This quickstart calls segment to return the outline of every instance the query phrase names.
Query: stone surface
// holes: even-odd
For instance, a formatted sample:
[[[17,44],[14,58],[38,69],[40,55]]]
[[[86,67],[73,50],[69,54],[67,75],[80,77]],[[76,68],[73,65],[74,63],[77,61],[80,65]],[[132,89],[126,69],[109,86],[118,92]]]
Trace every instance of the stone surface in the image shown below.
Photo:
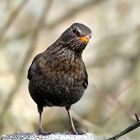
[[[82,135],[73,135],[62,133],[58,133],[47,135],[37,135],[34,133],[14,133],[16,134],[11,134],[2,136],[0,139],[1,140],[108,140],[108,138],[106,137],[98,137],[94,135],[89,133]],[[128,138],[124,137],[126,138],[118,139],[121,140],[133,140]]]

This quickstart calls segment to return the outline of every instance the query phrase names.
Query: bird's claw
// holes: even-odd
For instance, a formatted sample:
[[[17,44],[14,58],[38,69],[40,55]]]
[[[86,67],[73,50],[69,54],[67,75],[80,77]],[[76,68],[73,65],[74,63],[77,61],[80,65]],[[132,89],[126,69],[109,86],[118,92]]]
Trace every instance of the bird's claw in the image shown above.
[[[86,133],[86,132],[79,130],[75,131],[70,131],[70,134],[75,135],[85,135]]]
[[[45,131],[42,129],[37,129],[39,130],[35,133],[38,135],[50,135],[54,133],[55,132],[49,132]]]

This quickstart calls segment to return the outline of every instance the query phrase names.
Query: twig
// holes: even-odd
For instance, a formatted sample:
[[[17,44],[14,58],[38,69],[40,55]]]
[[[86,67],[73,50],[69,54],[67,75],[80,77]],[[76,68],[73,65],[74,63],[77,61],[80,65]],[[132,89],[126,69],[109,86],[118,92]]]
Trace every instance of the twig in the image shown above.
[[[49,28],[50,29],[54,28],[62,23],[66,20],[67,20],[73,16],[81,11],[85,10],[83,9],[88,9],[89,7],[100,3],[101,2],[103,2],[103,0],[93,0],[89,1],[83,4],[71,9],[69,12],[65,12],[67,13],[65,14],[61,17],[50,23],[45,24],[45,22],[42,28],[47,29]],[[22,33],[18,35],[14,38],[7,39],[3,40],[4,43],[8,43],[16,40],[17,39],[21,38],[22,35],[27,35],[25,34],[30,33],[35,29],[33,28],[30,29],[26,31],[23,31]]]
[[[53,22],[49,24],[47,24],[48,29],[49,28],[53,28],[59,25],[70,18],[73,17],[73,16],[81,11],[84,11],[82,10],[87,9],[92,6],[95,5],[99,4],[100,2],[104,2],[104,0],[89,0],[91,1],[87,1],[86,3],[76,6],[78,7],[73,8],[68,12],[66,12],[63,16],[58,19],[57,19]]]
[[[113,99],[108,95],[105,94],[96,87],[96,85],[92,84],[92,85],[95,89],[97,94],[103,99],[103,101],[107,103],[108,107],[110,107],[112,110],[112,100],[114,104],[114,102]]]
[[[22,1],[13,12],[12,12],[7,21],[1,29],[0,32],[0,40],[1,42],[3,38],[9,28],[12,24],[16,18],[20,13],[23,8],[28,1],[29,0],[22,0]]]
[[[128,133],[139,127],[140,127],[140,121],[137,114],[135,113],[136,118],[136,122],[129,126],[129,127],[122,131],[118,134],[114,136],[112,138],[106,139],[109,140],[116,140],[122,136],[123,136]]]
[[[21,41],[27,39],[30,35],[31,37],[31,35],[33,31],[34,29],[35,31],[35,27],[30,27],[32,28],[28,29],[27,30],[20,33],[15,36],[9,37],[4,37],[2,41],[3,46],[2,44],[1,48],[2,47],[6,45],[14,42],[18,40],[20,40]]]
[[[97,125],[95,124],[94,124],[88,120],[85,119],[79,115],[74,111],[72,111],[72,115],[73,119],[77,121],[80,125],[86,129],[85,133],[87,130],[87,132],[91,130],[95,130],[97,132],[95,133],[101,132],[105,132],[105,130]]]
[[[118,91],[117,91],[112,94],[114,99],[116,99],[119,95],[120,97],[120,94],[127,90],[129,88],[133,86],[134,85],[134,81],[130,81],[126,86]]]
[[[16,94],[19,88],[23,78],[22,74],[23,75],[29,60],[33,53],[35,49],[38,36],[40,31],[41,31],[43,23],[44,25],[46,18],[46,17],[53,1],[51,0],[46,1],[48,0],[45,1],[44,9],[42,10],[42,14],[38,20],[37,25],[36,23],[36,27],[32,35],[30,45],[29,43],[29,48],[26,54],[25,58],[20,67],[20,68],[15,77],[16,82],[16,86],[12,89],[8,96],[6,101],[3,107],[3,109],[1,113],[0,114],[1,118],[0,122],[1,126],[2,129],[2,125],[4,117],[8,110],[10,106],[12,101]]]
[[[84,119],[76,113],[77,112],[72,111],[72,115],[75,120],[84,126],[92,129],[96,126],[89,121]]]
[[[129,108],[128,108],[119,101],[120,100],[116,98],[122,93],[120,92],[122,92],[129,88],[131,84],[132,87],[132,81],[130,85],[130,82],[128,86],[127,84],[127,87],[125,87],[119,91],[115,93],[115,96],[111,96],[103,94],[101,91],[99,91],[97,87],[93,84],[92,84],[95,89],[96,89],[97,93],[98,95],[99,93],[99,97],[100,95],[103,99],[103,101],[107,101],[105,102],[109,105],[108,106],[112,108],[112,103],[114,106],[114,103],[117,103],[123,110],[124,108],[125,113],[129,116],[132,117],[132,113],[133,115],[134,113],[132,110],[131,113]],[[117,95],[118,92],[119,95]]]
[[[140,121],[139,117],[138,117],[137,113],[135,113],[135,117],[137,121]]]

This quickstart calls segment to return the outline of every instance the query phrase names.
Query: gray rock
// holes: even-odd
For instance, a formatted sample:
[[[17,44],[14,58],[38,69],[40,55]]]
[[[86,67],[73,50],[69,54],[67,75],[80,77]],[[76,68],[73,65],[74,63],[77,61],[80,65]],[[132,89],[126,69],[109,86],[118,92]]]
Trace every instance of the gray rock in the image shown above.
[[[82,135],[72,135],[64,133],[55,133],[48,135],[37,135],[34,133],[17,133],[13,134],[5,135],[1,137],[0,136],[0,140],[106,140],[109,138],[105,137],[98,137],[93,134],[89,133]],[[118,139],[121,140],[132,140],[128,138],[124,138],[122,139]]]

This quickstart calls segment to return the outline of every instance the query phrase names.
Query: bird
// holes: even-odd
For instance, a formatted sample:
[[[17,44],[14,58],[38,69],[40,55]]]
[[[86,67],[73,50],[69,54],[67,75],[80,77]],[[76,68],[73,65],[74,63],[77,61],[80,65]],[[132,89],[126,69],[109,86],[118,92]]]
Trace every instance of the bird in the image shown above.
[[[41,52],[37,55],[34,58],[28,70],[27,79],[28,77],[29,82],[28,86],[29,92],[32,98],[37,105],[37,109],[39,114],[38,129],[36,133],[41,134],[45,133],[42,126],[42,114],[44,107],[51,107],[56,106],[65,108],[67,112],[70,124],[70,132],[74,134],[77,134],[77,130],[75,128],[70,110],[72,105],[79,101],[83,95],[86,88],[87,88],[88,84],[88,76],[85,64],[84,63],[82,56],[83,51],[86,47],[92,35],[92,32],[90,28],[85,25],[81,23],[74,23],[63,32],[58,39],[43,52]]]

